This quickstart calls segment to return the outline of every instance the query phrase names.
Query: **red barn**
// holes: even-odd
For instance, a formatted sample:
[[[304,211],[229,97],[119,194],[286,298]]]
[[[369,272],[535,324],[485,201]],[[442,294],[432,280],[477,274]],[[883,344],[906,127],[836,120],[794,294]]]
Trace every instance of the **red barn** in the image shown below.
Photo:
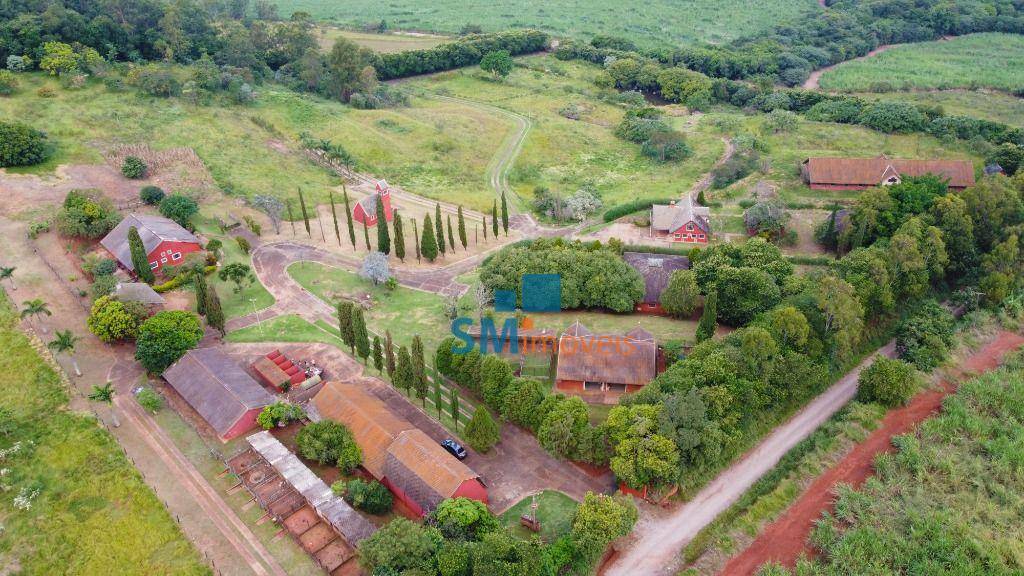
[[[904,177],[913,177],[932,174],[948,181],[949,188],[953,190],[962,190],[975,184],[973,165],[969,161],[955,160],[915,160],[893,159],[882,155],[875,158],[809,158],[803,161],[800,166],[802,179],[810,188],[818,190],[862,190],[878,186],[899,184]]]
[[[382,180],[376,183],[376,191],[360,200],[353,209],[353,217],[356,222],[364,223],[368,227],[374,227],[377,223],[377,201],[383,202],[383,209],[387,222],[392,221],[393,217],[392,209],[390,201],[390,193],[388,183]]]
[[[457,497],[464,497],[488,503],[487,489],[476,474],[467,466],[450,454],[420,429],[391,412],[385,404],[361,386],[337,382],[328,382],[312,401],[312,406],[319,417],[337,421],[348,427],[363,453],[363,468],[391,490],[397,498],[417,514],[424,515],[435,509],[442,500]]]
[[[202,250],[202,244],[196,236],[172,220],[162,217],[130,214],[125,218],[101,240],[101,244],[127,270],[134,271],[128,240],[129,229],[134,226],[138,231],[146,251],[151,270],[158,271],[167,264],[180,264],[186,254]]]
[[[681,242],[707,244],[711,238],[710,213],[708,208],[694,205],[691,195],[688,192],[680,202],[673,201],[668,205],[653,205],[651,216],[651,234],[671,242]]]
[[[163,377],[168,383],[215,431],[223,442],[255,429],[257,417],[264,407],[274,402],[273,396],[223,352],[214,348],[203,348],[188,351],[183,357],[164,371]]]

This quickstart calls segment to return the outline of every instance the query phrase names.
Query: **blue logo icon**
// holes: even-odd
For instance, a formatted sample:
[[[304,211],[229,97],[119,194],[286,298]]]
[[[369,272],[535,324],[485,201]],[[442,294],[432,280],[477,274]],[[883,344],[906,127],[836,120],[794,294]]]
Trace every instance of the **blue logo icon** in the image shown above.
[[[543,313],[548,312],[559,312],[561,308],[561,283],[559,274],[528,274],[522,276],[522,301],[521,309],[525,312]],[[504,319],[500,336],[493,318],[482,318],[479,335],[480,354],[488,354],[488,347],[498,354],[503,351],[507,342],[509,352],[516,355],[519,351],[519,324],[516,317]],[[451,331],[463,344],[452,349],[455,354],[466,354],[473,349],[475,341],[474,335],[469,332],[474,320],[467,317],[459,317],[452,322]],[[498,290],[494,292],[493,303],[496,312],[513,313],[517,310],[517,293],[512,290]],[[526,316],[523,320],[523,328],[532,327],[532,320]]]

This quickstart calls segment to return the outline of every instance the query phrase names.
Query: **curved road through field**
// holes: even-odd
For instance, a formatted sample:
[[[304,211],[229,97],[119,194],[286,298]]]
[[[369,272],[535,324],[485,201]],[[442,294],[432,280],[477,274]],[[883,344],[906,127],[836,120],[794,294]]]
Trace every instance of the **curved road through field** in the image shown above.
[[[895,344],[893,340],[864,360],[785,423],[778,427],[740,460],[724,471],[687,503],[667,515],[654,518],[649,515],[638,524],[634,532],[632,545],[601,572],[605,576],[658,576],[676,574],[681,549],[705,527],[735,502],[759,479],[774,467],[785,454],[814,431],[850,401],[856,395],[858,375],[880,354],[890,357],[895,355]]]

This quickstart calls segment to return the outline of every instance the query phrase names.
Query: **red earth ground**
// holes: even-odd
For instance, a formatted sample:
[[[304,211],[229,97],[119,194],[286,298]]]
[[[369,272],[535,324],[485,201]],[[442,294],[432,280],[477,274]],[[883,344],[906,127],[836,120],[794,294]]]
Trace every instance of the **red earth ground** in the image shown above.
[[[790,506],[783,515],[767,527],[749,547],[727,563],[721,574],[731,576],[744,576],[754,574],[766,562],[777,562],[792,568],[800,556],[806,553],[814,555],[806,543],[814,523],[825,510],[831,510],[836,486],[841,483],[859,487],[872,472],[872,464],[877,454],[892,450],[891,438],[908,432],[940,409],[943,398],[956,391],[956,383],[946,380],[939,390],[932,389],[918,393],[908,405],[889,411],[880,425],[865,441],[859,444],[835,466],[818,477],[795,503]],[[996,368],[1006,353],[1024,345],[1024,336],[1009,332],[1001,332],[996,338],[966,359],[956,371],[964,375],[976,374]]]

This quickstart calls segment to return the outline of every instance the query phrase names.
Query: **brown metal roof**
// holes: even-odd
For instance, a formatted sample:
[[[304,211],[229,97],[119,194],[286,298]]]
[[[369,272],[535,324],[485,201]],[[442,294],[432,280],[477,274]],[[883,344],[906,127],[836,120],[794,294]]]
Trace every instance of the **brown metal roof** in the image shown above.
[[[969,161],[957,160],[921,160],[891,159],[883,155],[876,158],[809,158],[804,161],[804,170],[809,184],[872,186],[880,185],[886,177],[894,172],[903,177],[913,177],[932,174],[948,179],[950,186],[964,188],[975,184],[973,165]]]
[[[447,452],[436,442],[419,429],[404,431],[389,448],[384,467],[386,477],[426,510],[433,509],[443,500],[452,496],[464,482],[479,477],[470,468]]]
[[[185,355],[163,373],[164,378],[222,437],[247,412],[255,408],[261,408],[274,402],[274,397],[223,352],[214,348],[204,348],[187,351]]]
[[[633,330],[630,334],[635,337],[619,335],[594,335],[577,323],[576,330],[563,334],[560,339],[556,380],[564,380],[621,384],[646,385],[656,376],[657,345],[649,332]]]
[[[667,287],[672,271],[690,269],[690,260],[684,256],[631,252],[626,252],[622,255],[625,262],[638,271],[644,280],[645,286],[645,293],[643,302],[651,304],[659,302],[661,293]]]
[[[331,381],[325,384],[323,388],[313,399],[313,403],[320,416],[342,423],[349,428],[363,453],[363,467],[375,477],[379,479],[385,476],[384,464],[388,448],[403,431],[415,429],[412,424],[398,417],[388,409],[383,402],[360,387],[352,384]]]

